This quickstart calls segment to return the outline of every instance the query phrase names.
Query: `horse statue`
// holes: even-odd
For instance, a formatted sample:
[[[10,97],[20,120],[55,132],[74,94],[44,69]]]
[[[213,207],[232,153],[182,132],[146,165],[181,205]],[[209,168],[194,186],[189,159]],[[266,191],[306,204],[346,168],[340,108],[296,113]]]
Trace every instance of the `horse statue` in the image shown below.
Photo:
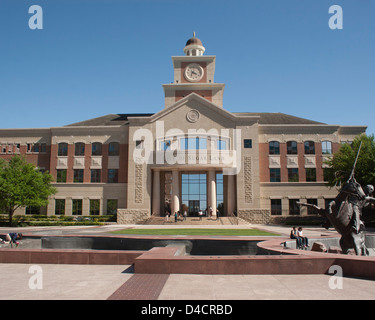
[[[359,183],[355,179],[353,175],[342,188],[336,198],[324,209],[312,204],[298,202],[299,205],[311,207],[315,211],[327,219],[331,225],[335,228],[337,232],[341,234],[340,245],[343,253],[348,254],[349,249],[354,248],[356,255],[369,255],[369,252],[365,245],[365,228],[364,223],[360,219],[362,212],[362,208],[369,204],[369,202],[375,202],[375,198],[370,197],[370,194],[374,191],[374,187],[370,185],[365,186],[365,192]]]

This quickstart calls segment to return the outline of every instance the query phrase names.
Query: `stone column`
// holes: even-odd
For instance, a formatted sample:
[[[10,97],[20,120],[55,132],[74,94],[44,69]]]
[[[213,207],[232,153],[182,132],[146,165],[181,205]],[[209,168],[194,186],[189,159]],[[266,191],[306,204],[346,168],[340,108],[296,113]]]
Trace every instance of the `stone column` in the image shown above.
[[[174,216],[174,213],[179,211],[180,210],[179,191],[179,171],[177,170],[172,170],[172,197],[171,212],[171,216]]]
[[[227,175],[227,188],[226,192],[227,198],[227,213],[228,215],[234,213],[235,209],[235,204],[236,198],[235,200],[236,195],[235,180],[235,176],[233,175]]]
[[[156,216],[160,216],[160,171],[159,169],[155,169],[153,172],[153,178],[152,197],[152,214],[155,214]]]
[[[208,173],[208,206],[212,208],[212,216],[215,217],[216,217],[216,176],[215,169],[210,169]]]

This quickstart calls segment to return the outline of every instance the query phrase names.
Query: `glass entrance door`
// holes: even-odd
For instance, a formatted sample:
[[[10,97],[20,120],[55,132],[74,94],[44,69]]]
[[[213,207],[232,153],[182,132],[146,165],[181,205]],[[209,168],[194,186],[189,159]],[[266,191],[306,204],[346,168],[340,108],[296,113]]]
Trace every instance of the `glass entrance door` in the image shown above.
[[[181,200],[182,212],[187,211],[189,216],[198,216],[199,209],[204,212],[207,208],[207,176],[206,172],[195,172],[189,173],[182,173],[181,178]]]
[[[198,216],[198,213],[200,209],[200,201],[198,200],[189,200],[189,211],[188,211],[190,215],[194,216]]]

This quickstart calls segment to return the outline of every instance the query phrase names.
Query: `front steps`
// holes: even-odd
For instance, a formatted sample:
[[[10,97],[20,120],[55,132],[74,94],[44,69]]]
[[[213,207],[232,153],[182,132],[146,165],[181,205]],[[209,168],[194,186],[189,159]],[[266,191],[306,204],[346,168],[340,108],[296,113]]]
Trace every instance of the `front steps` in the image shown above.
[[[181,218],[178,218],[176,223],[174,217],[169,217],[168,220],[164,217],[151,217],[143,224],[148,225],[172,225],[170,226],[177,225],[215,225],[219,226],[226,225],[232,225],[233,218],[232,220],[227,217],[221,217],[218,219],[206,217],[202,217],[202,220],[198,217],[187,217],[185,221]],[[238,224],[248,224],[247,222],[241,219],[238,219]]]

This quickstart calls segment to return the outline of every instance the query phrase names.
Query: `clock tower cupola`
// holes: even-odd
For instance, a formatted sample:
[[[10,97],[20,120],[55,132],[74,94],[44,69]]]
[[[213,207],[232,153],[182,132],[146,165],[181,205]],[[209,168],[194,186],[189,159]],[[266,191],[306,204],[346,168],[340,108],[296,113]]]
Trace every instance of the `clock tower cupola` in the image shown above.
[[[205,49],[200,39],[196,38],[195,35],[195,31],[193,34],[193,38],[191,38],[186,42],[186,46],[184,48],[184,52],[186,56],[202,56],[205,51]]]
[[[170,84],[163,85],[165,96],[165,107],[169,107],[179,100],[194,92],[204,98],[222,108],[223,103],[222,99],[223,99],[224,84],[214,83],[215,65],[216,56],[204,56],[205,48],[203,45],[201,40],[196,37],[194,32],[193,37],[187,40],[186,44],[183,50],[185,54],[184,56],[172,56],[174,71],[174,81]]]

